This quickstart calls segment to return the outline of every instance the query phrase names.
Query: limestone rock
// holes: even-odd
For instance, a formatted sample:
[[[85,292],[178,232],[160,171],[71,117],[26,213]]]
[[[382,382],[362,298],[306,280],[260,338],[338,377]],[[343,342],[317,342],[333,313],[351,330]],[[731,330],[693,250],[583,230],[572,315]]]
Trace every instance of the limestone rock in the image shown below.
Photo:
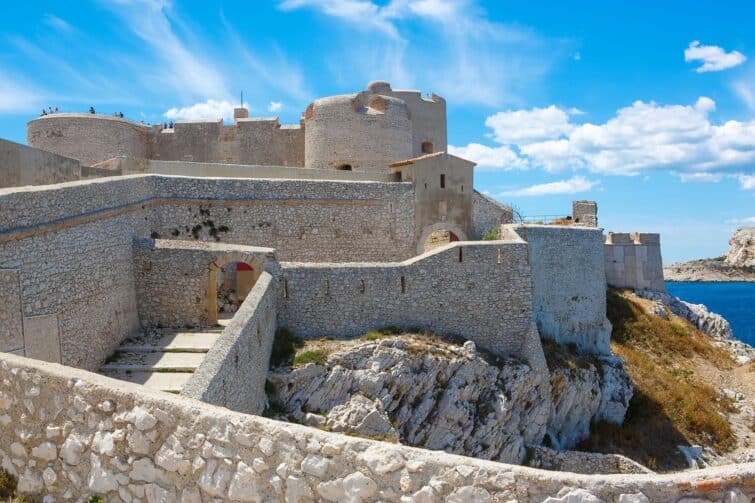
[[[431,342],[391,337],[375,342],[370,342],[330,354],[326,365],[313,365],[292,369],[273,369],[268,376],[276,392],[270,399],[284,406],[290,416],[301,422],[306,412],[326,414],[328,428],[379,438],[397,439],[406,444],[489,459],[519,463],[525,455],[525,445],[541,443],[549,412],[549,387],[544,375],[521,361],[508,359],[492,364],[470,344],[461,347],[436,340]]]
[[[730,248],[725,256],[725,262],[730,265],[741,267],[751,267],[755,266],[755,227],[743,227],[738,229],[732,236],[729,241]]]

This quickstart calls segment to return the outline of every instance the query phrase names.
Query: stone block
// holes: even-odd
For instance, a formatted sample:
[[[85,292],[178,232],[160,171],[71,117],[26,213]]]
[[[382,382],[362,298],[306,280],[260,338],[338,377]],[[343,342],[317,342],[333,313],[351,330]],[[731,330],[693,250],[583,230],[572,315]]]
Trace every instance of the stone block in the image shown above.
[[[50,362],[61,363],[60,335],[59,323],[57,314],[26,317],[23,320],[25,356],[32,358]]]

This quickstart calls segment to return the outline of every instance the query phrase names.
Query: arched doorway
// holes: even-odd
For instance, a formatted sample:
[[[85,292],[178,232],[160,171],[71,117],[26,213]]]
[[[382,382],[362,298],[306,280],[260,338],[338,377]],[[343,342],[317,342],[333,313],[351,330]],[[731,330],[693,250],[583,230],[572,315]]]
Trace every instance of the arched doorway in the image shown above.
[[[440,223],[425,227],[417,243],[417,254],[421,254],[456,241],[465,241],[467,238],[465,233],[459,228],[451,224],[445,223]]]
[[[209,282],[207,295],[208,319],[211,325],[219,324],[224,325],[233,317],[252,289],[260,274],[260,267],[250,261],[223,260],[214,262],[209,266]]]

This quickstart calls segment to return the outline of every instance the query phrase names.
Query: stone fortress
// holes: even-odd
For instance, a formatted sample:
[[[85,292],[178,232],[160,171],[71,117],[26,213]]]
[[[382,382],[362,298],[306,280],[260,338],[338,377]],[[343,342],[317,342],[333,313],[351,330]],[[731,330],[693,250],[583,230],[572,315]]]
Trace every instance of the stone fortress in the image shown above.
[[[276,119],[251,119],[245,109],[237,109],[233,126],[217,121],[179,122],[169,130],[117,118],[86,114],[53,114],[28,123],[28,146],[0,141],[0,200],[0,388],[0,465],[18,479],[19,491],[74,501],[96,494],[109,501],[445,501],[674,501],[685,496],[717,501],[743,501],[754,493],[755,466],[749,464],[668,475],[582,475],[538,470],[346,436],[260,417],[266,403],[265,384],[275,332],[283,326],[301,338],[352,338],[386,326],[454,334],[497,356],[516,359],[547,378],[543,339],[609,360],[610,324],[606,318],[606,285],[663,290],[659,236],[603,233],[597,226],[597,204],[575,201],[571,226],[514,223],[513,210],[474,190],[474,164],[447,153],[445,100],[373,81],[364,92],[315,100],[304,112],[299,126],[281,126]],[[223,319],[219,285],[242,281],[246,294],[227,321]],[[616,423],[624,419],[619,397],[601,398]],[[110,356],[119,350],[135,355],[138,365],[120,367]],[[158,350],[144,348],[149,333],[173,337]],[[490,229],[498,231],[498,240],[478,240]]]

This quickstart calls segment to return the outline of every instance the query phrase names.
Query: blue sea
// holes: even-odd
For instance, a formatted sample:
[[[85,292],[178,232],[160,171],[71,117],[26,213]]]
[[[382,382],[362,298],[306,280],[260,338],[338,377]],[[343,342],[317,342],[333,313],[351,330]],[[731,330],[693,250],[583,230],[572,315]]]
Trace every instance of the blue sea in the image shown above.
[[[690,303],[705,304],[709,310],[721,315],[729,321],[735,337],[755,347],[755,282],[666,282],[666,286],[670,294]]]

